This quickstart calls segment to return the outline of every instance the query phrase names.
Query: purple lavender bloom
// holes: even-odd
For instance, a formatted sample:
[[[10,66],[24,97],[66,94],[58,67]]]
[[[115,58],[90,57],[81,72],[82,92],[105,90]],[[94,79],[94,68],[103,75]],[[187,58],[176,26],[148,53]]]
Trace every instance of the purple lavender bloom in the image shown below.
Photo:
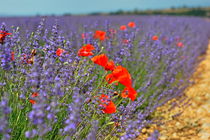
[[[7,140],[11,139],[10,138],[11,129],[9,127],[9,115],[11,112],[11,108],[7,105],[9,105],[8,101],[8,97],[6,96],[2,97],[2,98],[0,102],[0,125],[1,123],[0,128],[0,134],[3,136],[2,139]]]

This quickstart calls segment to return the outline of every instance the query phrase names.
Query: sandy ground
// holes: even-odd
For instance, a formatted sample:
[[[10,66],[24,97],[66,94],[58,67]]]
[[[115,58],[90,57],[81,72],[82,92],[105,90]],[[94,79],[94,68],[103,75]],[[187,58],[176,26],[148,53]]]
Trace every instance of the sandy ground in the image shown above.
[[[185,96],[186,96],[190,99],[189,104],[191,105],[187,106],[178,104],[180,105],[171,111],[168,111],[169,107],[167,104],[157,109],[157,110],[164,119],[165,120],[163,125],[158,126],[154,125],[149,127],[151,128],[146,128],[142,130],[143,134],[139,136],[140,137],[136,140],[143,140],[147,139],[147,138],[154,129],[158,130],[160,134],[159,140],[210,140],[210,44],[209,46],[206,55],[204,59],[198,66],[195,73],[194,74],[191,79],[194,83],[185,90]],[[181,115],[177,117],[172,116],[180,112],[182,113]]]

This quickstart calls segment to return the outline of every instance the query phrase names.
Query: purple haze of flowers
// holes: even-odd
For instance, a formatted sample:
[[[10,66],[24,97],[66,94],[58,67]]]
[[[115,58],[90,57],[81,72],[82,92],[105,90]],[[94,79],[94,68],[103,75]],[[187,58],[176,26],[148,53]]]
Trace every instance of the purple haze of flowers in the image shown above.
[[[2,139],[4,140],[8,140],[10,139],[10,135],[11,129],[9,127],[9,115],[11,112],[11,108],[7,105],[9,105],[8,101],[8,97],[4,95],[0,101],[0,125],[1,123],[0,128],[0,134],[3,135]],[[6,94],[5,92],[4,94]]]
[[[95,16],[79,17],[67,16],[65,17],[58,17],[55,25],[55,17],[46,17],[46,20],[42,20],[38,17],[32,18],[14,18],[0,19],[0,23],[3,19],[9,26],[13,25],[11,38],[7,37],[4,44],[0,46],[1,66],[1,71],[6,74],[0,77],[1,86],[5,93],[10,92],[14,100],[21,104],[20,112],[23,113],[21,120],[28,120],[25,125],[27,128],[20,128],[20,130],[13,130],[15,134],[23,130],[26,130],[21,137],[33,138],[37,137],[51,139],[56,138],[65,139],[96,139],[100,137],[115,136],[122,139],[132,139],[136,137],[140,134],[142,128],[155,121],[149,117],[156,108],[162,105],[172,98],[180,97],[183,91],[187,86],[187,81],[193,72],[195,67],[198,62],[196,58],[205,52],[208,42],[210,27],[209,23],[201,18],[173,17],[161,17],[123,16],[116,17],[110,16]],[[119,97],[113,94],[116,90],[119,95],[123,87],[110,86],[105,84],[103,77],[104,71],[90,61],[91,56],[87,58],[77,56],[77,52],[84,44],[93,44],[97,50],[94,50],[95,56],[99,53],[106,53],[110,59],[114,60],[115,64],[125,66],[131,74],[133,87],[138,91],[138,99],[129,103],[128,99],[119,102]],[[101,94],[107,94],[114,102],[120,103],[117,107],[117,112],[113,114],[103,114],[99,105],[99,101],[95,98]],[[102,30],[107,32],[107,38],[104,42],[93,38],[93,35],[96,30]],[[125,31],[118,30],[120,25],[125,25],[131,21],[135,21],[138,27],[131,29],[129,28]],[[37,52],[34,57],[34,64],[28,64],[26,61],[32,57],[31,52],[34,48]],[[3,117],[3,121],[7,122],[3,134],[10,134],[8,130],[8,119]],[[61,56],[57,56],[55,52],[59,48],[66,50]],[[15,51],[15,61],[11,62],[11,51]],[[185,47],[177,47],[177,42],[182,42]],[[159,39],[155,41],[151,39],[153,35],[157,35]],[[28,100],[36,100],[36,104],[31,105]],[[101,89],[97,89],[98,84],[102,81]],[[33,92],[40,94],[36,97],[32,97]],[[7,107],[12,106],[11,102],[7,102]],[[6,26],[3,23],[2,30],[6,30]],[[81,33],[85,33],[85,38],[81,38]],[[14,113],[10,116],[14,116],[18,118],[17,114]],[[14,28],[17,26],[21,26],[21,28]],[[113,131],[112,127],[117,127]],[[24,118],[28,115],[28,119]]]

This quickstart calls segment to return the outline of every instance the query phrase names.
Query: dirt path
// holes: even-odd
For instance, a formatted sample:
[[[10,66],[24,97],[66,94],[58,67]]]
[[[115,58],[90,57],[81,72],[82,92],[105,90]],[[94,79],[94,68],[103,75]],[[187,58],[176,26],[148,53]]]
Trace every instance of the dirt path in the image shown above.
[[[205,59],[199,64],[196,71],[192,77],[193,85],[189,87],[185,90],[185,94],[190,100],[190,106],[183,108],[183,106],[179,106],[174,109],[170,112],[168,112],[164,113],[163,110],[164,111],[168,110],[169,106],[165,105],[164,106],[159,108],[160,112],[162,112],[164,118],[166,119],[165,124],[161,126],[152,126],[151,128],[145,129],[142,130],[143,134],[136,140],[145,140],[151,132],[155,129],[159,130],[160,135],[159,140],[210,140],[210,43],[209,45]],[[182,112],[183,110],[183,112],[180,116],[176,117],[171,117],[178,112]]]

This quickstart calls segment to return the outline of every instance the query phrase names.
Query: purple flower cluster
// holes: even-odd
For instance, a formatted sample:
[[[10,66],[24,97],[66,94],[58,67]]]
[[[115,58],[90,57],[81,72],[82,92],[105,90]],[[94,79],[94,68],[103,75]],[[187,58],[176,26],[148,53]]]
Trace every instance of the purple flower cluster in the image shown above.
[[[141,133],[141,129],[150,124],[155,122],[156,118],[152,118],[152,114],[156,108],[162,105],[173,98],[179,98],[189,83],[189,79],[199,61],[198,57],[205,53],[210,35],[210,23],[201,18],[182,17],[148,16],[121,16],[117,17],[109,16],[67,16],[64,17],[46,17],[42,19],[38,17],[30,18],[0,18],[0,23],[4,21],[7,25],[3,23],[0,30],[4,31],[8,30],[12,35],[6,37],[4,43],[0,44],[0,92],[5,94],[0,94],[0,138],[10,139],[10,136],[19,139],[31,138],[36,139],[85,139],[90,140],[115,138],[124,140],[136,138]],[[120,98],[123,86],[108,85],[104,79],[107,73],[100,67],[94,64],[89,58],[77,56],[78,51],[84,44],[91,44],[95,47],[94,54],[106,53],[110,60],[113,60],[117,65],[121,65],[127,69],[132,76],[132,85],[138,93],[137,99],[132,102],[128,99]],[[117,106],[117,113],[109,114],[103,113],[103,106],[100,102],[100,95],[106,94]],[[98,40],[93,37],[95,30],[101,30],[106,32],[107,38],[103,41]],[[120,25],[125,25],[131,21],[135,21],[137,27],[124,30],[120,30]],[[158,139],[158,132],[155,131],[148,140]],[[55,52],[59,49],[63,49],[62,54],[58,56]],[[157,40],[151,39],[155,36],[159,37]],[[12,52],[14,52],[14,60],[12,60]],[[12,29],[6,28],[13,25]]]

